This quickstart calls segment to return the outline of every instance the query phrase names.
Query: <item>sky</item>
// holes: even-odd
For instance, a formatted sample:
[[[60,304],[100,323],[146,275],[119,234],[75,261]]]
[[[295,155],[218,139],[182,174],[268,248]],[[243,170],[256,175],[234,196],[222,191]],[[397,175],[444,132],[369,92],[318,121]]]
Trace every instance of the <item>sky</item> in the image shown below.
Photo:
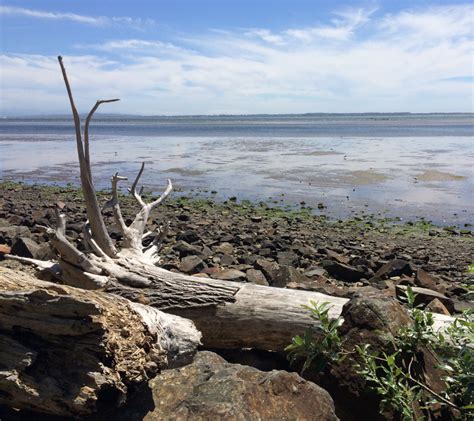
[[[148,115],[262,114],[329,112],[474,112],[474,4],[447,1],[391,0],[384,1],[254,0],[34,0],[26,1],[0,0],[0,116],[12,116],[69,113],[69,106],[57,59],[58,54],[63,56],[78,108],[82,112],[87,112],[97,99],[120,98],[120,102],[104,105],[100,112]]]

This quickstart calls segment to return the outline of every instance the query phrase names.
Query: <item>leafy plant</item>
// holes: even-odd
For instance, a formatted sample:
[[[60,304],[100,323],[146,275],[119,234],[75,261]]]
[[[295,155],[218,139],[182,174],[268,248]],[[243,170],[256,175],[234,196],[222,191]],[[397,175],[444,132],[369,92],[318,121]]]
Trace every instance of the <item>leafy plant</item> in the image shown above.
[[[474,263],[470,263],[472,264],[468,265],[467,269],[467,273],[470,274],[474,274]]]
[[[426,410],[431,402],[453,409],[463,419],[467,420],[474,416],[474,318],[472,313],[465,313],[455,319],[453,323],[442,332],[435,332],[433,314],[424,311],[415,305],[416,297],[411,287],[407,287],[405,298],[413,323],[401,329],[393,338],[394,353],[374,353],[368,344],[355,346],[359,358],[355,365],[357,372],[365,378],[380,397],[382,410],[392,409],[398,412],[403,420],[415,420],[413,402],[418,403],[418,408]],[[318,370],[322,370],[326,364],[335,364],[351,352],[344,349],[344,344],[338,330],[342,323],[342,318],[330,319],[329,314],[331,307],[327,302],[319,304],[312,302],[310,306],[306,306],[312,318],[318,322],[317,327],[307,330],[304,336],[295,336],[286,350],[291,361],[301,358],[305,359],[302,372],[311,366]],[[436,351],[442,363],[440,367],[448,374],[443,379],[446,386],[443,394],[438,394],[412,373],[412,364],[417,362],[419,347],[431,347]]]
[[[304,307],[309,310],[311,318],[319,323],[313,328],[307,329],[303,337],[298,335],[292,339],[292,343],[285,348],[288,353],[288,357],[292,363],[298,359],[304,358],[305,360],[303,365],[302,372],[309,368],[312,365],[314,369],[320,371],[325,367],[327,363],[340,361],[343,356],[341,345],[342,341],[337,330],[342,324],[344,320],[340,317],[330,319],[329,312],[332,307],[327,301],[319,304],[311,300],[311,305]],[[318,340],[313,340],[316,335]]]
[[[438,333],[436,340],[432,345],[444,363],[441,367],[449,374],[443,379],[447,386],[445,397],[451,399],[460,407],[462,411],[474,415],[474,316],[472,312],[465,312],[461,316],[457,317],[451,325],[443,332]]]
[[[369,352],[370,346],[366,344],[362,346],[355,346],[361,361],[357,366],[358,373],[365,377],[365,379],[373,385],[372,387],[381,398],[381,410],[384,411],[390,409],[397,411],[401,416],[403,420],[412,420],[414,411],[413,403],[422,401],[422,389],[419,385],[414,384],[409,372],[403,368],[398,360],[400,351],[390,354],[382,353],[382,356]]]
[[[412,325],[403,327],[398,333],[395,338],[396,345],[402,350],[413,353],[415,352],[419,346],[425,346],[431,343],[435,339],[434,326],[434,319],[432,313],[421,310],[420,306],[415,306],[416,295],[415,295],[411,286],[407,286],[404,299],[409,309],[409,313],[413,322]]]

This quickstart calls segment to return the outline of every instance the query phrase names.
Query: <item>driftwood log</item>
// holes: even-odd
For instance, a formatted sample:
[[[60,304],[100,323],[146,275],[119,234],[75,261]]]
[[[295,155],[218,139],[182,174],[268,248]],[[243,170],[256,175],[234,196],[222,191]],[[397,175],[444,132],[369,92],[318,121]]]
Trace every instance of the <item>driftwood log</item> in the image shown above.
[[[66,87],[73,115],[82,186],[88,219],[84,227],[84,237],[91,251],[85,253],[81,252],[65,238],[65,216],[58,211],[56,229],[44,227],[58,256],[57,262],[43,262],[26,259],[21,260],[48,270],[63,283],[87,289],[100,289],[172,313],[191,319],[202,333],[204,346],[219,348],[245,347],[279,351],[289,344],[293,336],[302,332],[314,323],[303,306],[313,302],[329,301],[333,306],[330,314],[334,317],[339,316],[347,300],[307,291],[299,291],[217,280],[211,280],[174,273],[158,267],[160,244],[166,232],[166,222],[158,232],[151,233],[146,230],[148,218],[152,209],[159,205],[173,191],[170,179],[163,194],[149,204],[144,201],[138,185],[144,169],[143,163],[129,191],[141,207],[133,222],[127,226],[122,216],[118,196],[118,182],[127,179],[116,173],[111,180],[111,198],[103,208],[112,208],[115,222],[123,238],[121,251],[117,249],[108,232],[95,191],[92,178],[89,142],[89,124],[94,113],[101,104],[118,100],[99,100],[87,116],[83,134],[64,65],[60,56],[59,62]],[[438,327],[451,319],[446,317],[435,315]],[[152,243],[145,247],[142,240],[153,236]]]
[[[124,403],[129,388],[145,383],[162,369],[188,363],[196,351],[201,336],[190,321],[158,310],[98,291],[88,291],[39,280],[25,273],[0,268],[0,405],[50,414],[75,417],[90,414],[104,408]]]

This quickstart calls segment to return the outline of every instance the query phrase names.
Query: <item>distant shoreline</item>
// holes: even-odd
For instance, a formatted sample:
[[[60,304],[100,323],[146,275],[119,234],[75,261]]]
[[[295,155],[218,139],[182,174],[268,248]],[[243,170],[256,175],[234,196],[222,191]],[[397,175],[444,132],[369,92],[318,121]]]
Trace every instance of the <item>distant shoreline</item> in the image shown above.
[[[474,112],[458,112],[455,111],[451,112],[372,112],[350,113],[324,113],[320,112],[271,114],[262,113],[254,114],[192,114],[154,115],[132,114],[108,113],[96,113],[95,118],[109,119],[120,118],[152,119],[157,118],[240,118],[277,117],[296,117],[300,116],[305,117],[333,117],[352,116],[356,117],[373,116],[453,116],[457,115],[462,116],[470,116],[474,117]],[[11,115],[1,116],[0,120],[11,119],[72,119],[71,115],[68,112],[63,114],[27,115]]]

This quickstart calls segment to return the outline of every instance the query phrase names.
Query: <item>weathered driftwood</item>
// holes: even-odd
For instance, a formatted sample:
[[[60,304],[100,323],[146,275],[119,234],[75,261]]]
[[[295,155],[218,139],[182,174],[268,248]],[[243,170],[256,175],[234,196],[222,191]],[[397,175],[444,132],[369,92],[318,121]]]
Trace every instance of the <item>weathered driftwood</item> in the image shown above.
[[[201,336],[189,320],[163,313],[155,309],[98,291],[87,291],[38,280],[24,273],[20,273],[0,267],[0,403],[13,408],[24,409],[65,416],[79,416],[89,414],[106,407],[119,405],[125,401],[128,388],[145,382],[162,369],[189,362],[196,351]]]
[[[143,163],[130,191],[142,209],[128,227],[122,217],[117,191],[118,182],[125,179],[116,173],[112,178],[112,198],[105,205],[112,208],[116,224],[124,239],[120,252],[109,236],[94,189],[90,164],[88,128],[93,113],[100,104],[117,100],[99,100],[87,117],[83,139],[78,115],[61,56],[59,60],[74,118],[82,187],[86,204],[88,220],[84,227],[84,237],[90,248],[90,252],[82,253],[65,239],[65,216],[58,213],[57,229],[45,228],[58,255],[58,262],[40,262],[27,259],[22,260],[48,268],[58,279],[67,284],[88,289],[101,289],[163,310],[190,318],[202,332],[204,345],[217,348],[240,347],[251,347],[269,350],[282,350],[296,333],[300,333],[314,323],[303,306],[313,301],[328,301],[334,305],[331,314],[335,317],[339,315],[346,300],[312,292],[296,291],[216,280],[210,280],[173,273],[158,267],[160,244],[166,232],[166,224],[156,233],[146,232],[146,225],[150,212],[170,194],[172,187],[170,180],[164,194],[151,203],[146,203],[137,187],[144,168]],[[149,246],[143,247],[143,239],[151,236],[155,237]],[[445,319],[436,316],[437,323],[442,324]]]

